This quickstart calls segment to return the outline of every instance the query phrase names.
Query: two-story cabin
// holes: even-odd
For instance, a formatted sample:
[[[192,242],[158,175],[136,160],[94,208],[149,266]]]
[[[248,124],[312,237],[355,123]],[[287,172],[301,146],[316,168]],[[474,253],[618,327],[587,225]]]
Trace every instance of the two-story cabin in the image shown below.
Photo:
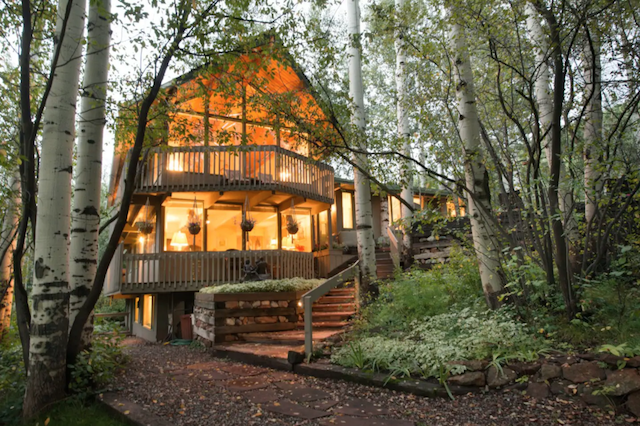
[[[242,281],[246,265],[261,265],[262,273],[274,279],[297,277],[326,277],[329,272],[353,255],[353,250],[331,250],[337,242],[343,247],[355,246],[353,184],[348,181],[334,182],[334,169],[322,161],[299,128],[273,112],[274,101],[283,103],[309,121],[322,120],[323,115],[309,91],[307,79],[289,63],[257,51],[238,56],[229,64],[197,70],[177,79],[164,87],[163,97],[156,104],[149,128],[149,151],[137,181],[126,227],[110,267],[105,287],[105,295],[126,298],[133,334],[152,341],[163,340],[179,323],[181,315],[192,313],[195,292],[204,286]],[[110,183],[110,204],[117,204],[121,198],[128,151],[126,141],[131,138],[122,124],[118,134],[121,147],[116,149]],[[399,204],[393,199],[388,202],[374,197],[375,237],[384,236],[389,221],[399,218]],[[428,192],[416,196],[417,205],[423,207],[428,203],[446,206],[447,196]]]

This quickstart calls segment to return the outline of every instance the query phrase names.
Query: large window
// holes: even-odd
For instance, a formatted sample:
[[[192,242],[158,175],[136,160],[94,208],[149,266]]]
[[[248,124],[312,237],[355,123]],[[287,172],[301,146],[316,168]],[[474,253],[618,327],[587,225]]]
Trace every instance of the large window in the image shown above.
[[[392,224],[393,223],[401,219],[402,217],[401,204],[398,198],[394,196],[389,196],[390,216]]]
[[[134,301],[134,320],[136,323],[140,323],[141,322],[140,313],[140,298],[138,297],[136,297]]]
[[[342,192],[342,210],[343,228],[348,229],[354,229],[353,203],[353,194],[349,192]]]
[[[196,201],[194,207],[194,200],[171,200],[165,208],[164,251],[202,251],[203,247],[204,224],[203,221],[203,201]],[[198,230],[197,224],[199,224],[199,231],[195,235],[190,233]]]
[[[278,248],[278,231],[277,212],[276,208],[268,207],[253,207],[250,212],[250,217],[255,220],[255,224],[253,230],[248,233],[248,237],[247,250],[269,250]]]
[[[215,251],[242,250],[242,232],[240,225],[242,218],[242,207],[238,205],[217,204],[207,210],[207,222],[206,226],[207,238],[207,251]]]
[[[311,221],[310,210],[295,209],[295,213],[292,208],[282,212],[281,221],[282,219],[282,249],[292,251],[311,252],[312,244]],[[294,234],[290,234],[287,229],[287,222],[288,218],[298,223],[298,232]]]
[[[150,329],[152,328],[153,321],[154,315],[154,301],[155,297],[151,295],[143,295],[143,326]]]
[[[318,249],[328,248],[329,240],[329,232],[328,213],[326,210],[319,213],[318,218],[318,231],[319,229],[318,240],[319,245]]]

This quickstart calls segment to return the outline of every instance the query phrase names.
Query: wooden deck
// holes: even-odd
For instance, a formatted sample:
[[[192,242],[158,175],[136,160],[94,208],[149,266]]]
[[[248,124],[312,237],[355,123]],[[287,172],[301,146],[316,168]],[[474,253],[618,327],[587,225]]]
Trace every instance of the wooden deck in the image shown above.
[[[150,193],[180,191],[240,191],[244,190],[257,191],[279,191],[326,203],[333,203],[334,195],[334,172],[332,167],[276,146],[249,146],[227,146],[161,147],[151,149],[136,189],[137,193]]]
[[[182,291],[196,291],[203,287],[216,284],[241,282],[243,275],[242,266],[248,259],[254,266],[261,257],[266,261],[270,275],[275,279],[299,277],[306,278],[314,278],[313,253],[278,250],[263,250],[259,251],[197,252],[169,252],[150,254],[122,254],[120,267],[124,274],[118,278],[113,273],[108,279],[107,294],[120,293],[124,294],[141,293],[156,293]],[[115,263],[111,266],[117,268],[120,261],[114,258]]]

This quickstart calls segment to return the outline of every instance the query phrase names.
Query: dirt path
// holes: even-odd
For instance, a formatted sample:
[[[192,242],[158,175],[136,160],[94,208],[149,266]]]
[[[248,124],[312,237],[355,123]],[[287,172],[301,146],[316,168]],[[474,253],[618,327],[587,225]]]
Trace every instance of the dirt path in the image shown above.
[[[492,392],[488,394],[465,395],[454,400],[424,398],[392,391],[340,381],[309,378],[290,373],[215,359],[205,352],[184,347],[139,344],[126,347],[132,359],[126,371],[116,379],[115,387],[122,388],[119,395],[146,408],[176,425],[208,425],[225,426],[274,425],[416,426],[479,425],[616,425],[614,415],[583,405],[580,401],[548,400],[540,402],[526,398],[516,391]]]

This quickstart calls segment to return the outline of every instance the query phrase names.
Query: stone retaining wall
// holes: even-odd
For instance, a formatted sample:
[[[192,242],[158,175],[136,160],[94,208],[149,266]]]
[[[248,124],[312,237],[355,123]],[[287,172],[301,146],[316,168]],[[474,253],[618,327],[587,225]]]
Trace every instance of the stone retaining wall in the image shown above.
[[[297,327],[302,310],[298,303],[304,292],[272,292],[268,293],[245,293],[211,294],[196,293],[194,312],[195,321],[194,332],[196,339],[208,345],[215,342],[232,341],[242,339],[242,333],[292,330]]]
[[[572,356],[554,356],[527,363],[521,362],[508,364],[499,369],[485,361],[462,361],[449,363],[453,365],[462,365],[467,369],[461,374],[449,377],[447,381],[451,385],[495,388],[518,384],[529,395],[537,399],[562,396],[567,397],[580,397],[586,404],[602,406],[602,408],[624,406],[636,416],[640,417],[640,356],[625,358],[602,353],[600,354],[583,354]]]

